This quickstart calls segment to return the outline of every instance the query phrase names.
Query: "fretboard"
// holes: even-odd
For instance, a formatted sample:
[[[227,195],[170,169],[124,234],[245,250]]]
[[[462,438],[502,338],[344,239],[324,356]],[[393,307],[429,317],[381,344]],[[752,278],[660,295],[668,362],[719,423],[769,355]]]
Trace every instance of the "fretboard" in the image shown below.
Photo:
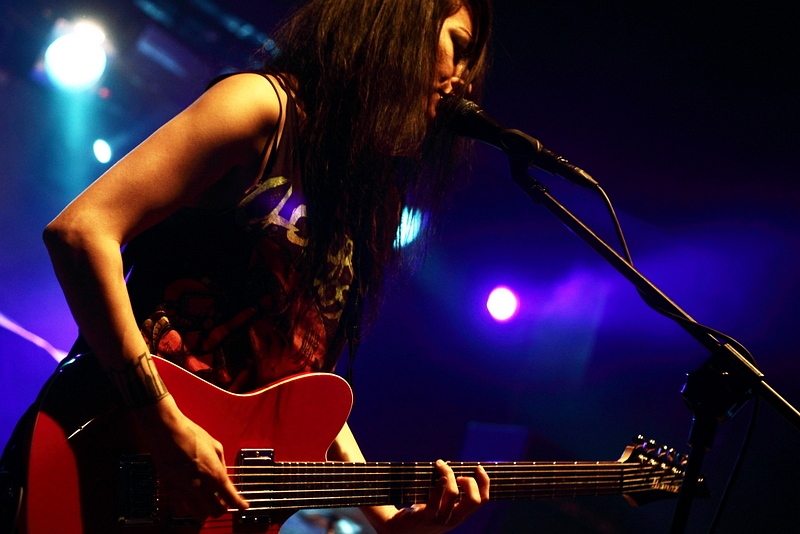
[[[304,463],[284,462],[266,466],[233,468],[233,477],[241,493],[251,504],[251,510],[342,507],[389,504],[401,505],[425,502],[438,475],[432,463],[354,463],[332,462]],[[547,462],[481,463],[491,480],[490,499],[532,499],[619,494],[656,490],[678,491],[681,474],[659,464],[610,462]],[[457,477],[474,475],[477,463],[455,462],[450,464]]]

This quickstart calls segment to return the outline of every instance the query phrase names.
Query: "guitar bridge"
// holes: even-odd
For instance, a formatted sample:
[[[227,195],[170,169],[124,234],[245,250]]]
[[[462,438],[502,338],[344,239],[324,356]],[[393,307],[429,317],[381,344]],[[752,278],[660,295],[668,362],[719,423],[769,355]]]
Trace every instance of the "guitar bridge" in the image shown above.
[[[157,479],[154,465],[150,455],[127,455],[120,458],[117,498],[118,523],[125,525],[149,525],[157,522],[158,508]]]

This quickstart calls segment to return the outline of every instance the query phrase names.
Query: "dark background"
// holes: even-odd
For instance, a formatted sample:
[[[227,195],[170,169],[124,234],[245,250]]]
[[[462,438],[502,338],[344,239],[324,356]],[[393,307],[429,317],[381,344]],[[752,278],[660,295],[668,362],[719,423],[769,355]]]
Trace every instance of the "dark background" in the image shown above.
[[[483,107],[502,122],[525,131],[588,171],[601,183],[616,205],[638,269],[698,321],[738,339],[754,354],[769,383],[791,403],[800,403],[796,341],[799,308],[798,123],[800,116],[798,18],[790,2],[603,2],[597,1],[496,1],[494,58]],[[488,460],[614,460],[631,437],[640,433],[684,451],[692,417],[679,396],[685,373],[699,366],[708,354],[678,326],[645,306],[627,281],[540,206],[533,203],[511,183],[502,153],[479,146],[468,183],[456,194],[424,264],[412,276],[402,277],[359,353],[355,370],[356,404],[350,421],[369,460],[483,459]],[[90,141],[104,135],[122,154],[193,99],[222,65],[245,66],[253,44],[244,23],[266,31],[290,5],[288,1],[92,3],[3,0],[0,50],[0,313],[61,349],[68,348],[76,332],[39,238],[44,224],[107,167],[91,160]],[[763,403],[752,447],[719,528],[723,532],[794,532],[798,524],[798,432]],[[620,496],[489,504],[459,532],[667,532],[675,500],[632,509]],[[111,89],[111,98],[64,96],[28,75],[56,18],[77,13],[101,18],[116,49],[104,84]],[[44,350],[0,328],[0,439],[2,443],[56,362]],[[714,497],[694,503],[689,532],[706,531],[745,432],[753,402],[720,428],[703,468]],[[611,242],[614,234],[599,200],[590,193],[541,175],[554,194]],[[505,325],[493,322],[482,307],[489,290],[500,283],[514,287],[523,299],[519,315]],[[135,47],[145,33],[188,70],[180,77],[152,64]]]

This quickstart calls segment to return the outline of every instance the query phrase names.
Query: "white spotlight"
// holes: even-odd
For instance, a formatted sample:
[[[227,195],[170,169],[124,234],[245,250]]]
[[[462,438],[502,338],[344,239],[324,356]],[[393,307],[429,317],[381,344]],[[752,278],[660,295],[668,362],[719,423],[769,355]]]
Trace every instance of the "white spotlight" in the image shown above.
[[[93,145],[93,151],[96,158],[99,162],[104,164],[109,162],[112,156],[112,150],[110,146],[106,141],[101,139],[97,139]]]
[[[70,30],[53,41],[44,53],[44,66],[46,74],[52,83],[61,88],[72,91],[80,91],[93,86],[101,78],[107,63],[107,55],[103,45],[105,38],[103,31],[96,25],[86,22],[80,22],[73,25]]]

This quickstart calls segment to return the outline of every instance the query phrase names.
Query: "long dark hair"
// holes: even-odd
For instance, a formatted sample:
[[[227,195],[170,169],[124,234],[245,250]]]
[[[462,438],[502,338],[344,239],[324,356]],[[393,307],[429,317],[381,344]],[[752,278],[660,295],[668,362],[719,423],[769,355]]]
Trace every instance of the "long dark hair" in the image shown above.
[[[399,263],[399,253],[393,246],[403,207],[410,204],[428,214],[436,214],[451,183],[455,166],[464,147],[444,131],[441,119],[431,122],[425,112],[431,95],[440,29],[445,19],[466,4],[473,22],[473,38],[467,57],[464,89],[471,84],[473,100],[479,95],[486,66],[486,49],[491,23],[490,0],[312,0],[293,13],[272,35],[278,53],[264,65],[265,71],[285,75],[305,116],[301,129],[304,195],[306,199],[310,241],[304,271],[307,283],[324,274],[328,252],[348,236],[354,241],[355,292],[368,302],[368,310],[375,310],[386,274]]]

